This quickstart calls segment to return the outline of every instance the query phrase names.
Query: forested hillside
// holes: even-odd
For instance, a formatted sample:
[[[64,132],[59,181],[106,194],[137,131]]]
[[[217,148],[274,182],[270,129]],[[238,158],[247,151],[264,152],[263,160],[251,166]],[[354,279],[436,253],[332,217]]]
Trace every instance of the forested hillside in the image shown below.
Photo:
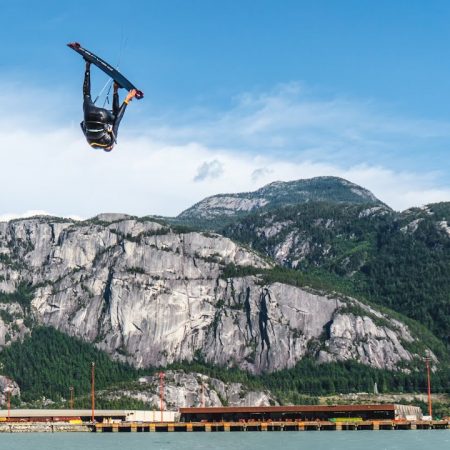
[[[376,207],[357,205],[341,205],[320,202],[282,208],[261,214],[255,213],[237,221],[222,230],[223,234],[243,243],[276,260],[284,267],[293,268],[308,277],[335,279],[337,288],[344,286],[356,294],[400,312],[422,323],[449,345],[450,323],[450,237],[448,225],[450,221],[450,203],[430,205],[425,208],[396,213],[385,207]]]

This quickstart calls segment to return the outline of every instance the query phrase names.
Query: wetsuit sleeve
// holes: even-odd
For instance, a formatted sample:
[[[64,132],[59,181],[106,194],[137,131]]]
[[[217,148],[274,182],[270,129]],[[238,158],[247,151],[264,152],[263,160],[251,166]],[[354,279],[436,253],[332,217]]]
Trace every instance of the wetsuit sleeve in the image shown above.
[[[86,69],[85,72],[83,87],[83,96],[88,98],[91,99],[91,92],[90,73],[90,69]]]
[[[113,133],[114,141],[117,142],[118,129],[121,121],[125,112],[127,105],[128,104],[124,101],[121,106],[115,118],[113,126]]]
[[[119,112],[119,95],[117,92],[113,94],[113,114],[116,116]]]

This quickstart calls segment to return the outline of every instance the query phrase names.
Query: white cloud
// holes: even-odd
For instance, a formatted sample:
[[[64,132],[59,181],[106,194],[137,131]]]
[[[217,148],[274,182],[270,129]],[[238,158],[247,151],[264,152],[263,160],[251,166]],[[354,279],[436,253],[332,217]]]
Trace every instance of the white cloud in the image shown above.
[[[252,181],[255,182],[262,178],[269,176],[273,171],[270,169],[266,167],[263,167],[261,168],[256,169],[252,172],[251,177]]]
[[[169,122],[178,123],[176,127],[164,125],[152,127],[150,133],[152,137],[180,144],[192,140],[203,143],[211,148],[224,147],[236,152],[270,153],[293,159],[309,159],[331,161],[341,164],[345,161],[347,165],[358,163],[385,164],[400,163],[404,166],[414,168],[414,164],[425,151],[437,157],[436,149],[440,149],[440,158],[449,168],[446,155],[450,140],[450,124],[445,122],[402,117],[394,113],[388,105],[379,105],[372,101],[359,101],[342,97],[315,97],[297,82],[278,86],[269,92],[246,94],[236,97],[233,108],[219,114],[206,111],[202,114],[184,114],[183,119],[166,117]]]
[[[410,141],[432,142],[443,137],[450,138],[450,128],[430,121],[416,121],[393,117],[385,117],[370,104],[364,105],[346,100],[316,100],[306,97],[299,85],[292,84],[267,94],[241,96],[232,110],[208,115],[214,119],[193,118],[186,114],[181,121],[166,117],[165,126],[150,125],[134,127],[139,118],[132,104],[123,122],[118,145],[110,154],[93,150],[86,144],[79,128],[82,101],[70,99],[70,104],[80,102],[80,113],[73,112],[73,121],[66,120],[68,99],[37,91],[29,92],[22,85],[16,89],[24,94],[20,102],[0,93],[0,101],[4,107],[0,113],[0,215],[9,213],[34,210],[49,211],[56,215],[90,217],[102,212],[121,212],[137,215],[155,214],[175,215],[208,195],[253,190],[275,180],[290,180],[325,175],[340,176],[370,189],[382,200],[397,209],[438,201],[450,200],[449,184],[440,185],[440,177],[450,171],[435,161],[436,171],[406,167],[399,170],[389,159],[394,147],[402,143],[405,154]]]
[[[213,179],[220,177],[224,172],[223,164],[215,158],[213,161],[205,162],[198,168],[197,173],[194,178],[194,181],[203,181],[208,178]]]

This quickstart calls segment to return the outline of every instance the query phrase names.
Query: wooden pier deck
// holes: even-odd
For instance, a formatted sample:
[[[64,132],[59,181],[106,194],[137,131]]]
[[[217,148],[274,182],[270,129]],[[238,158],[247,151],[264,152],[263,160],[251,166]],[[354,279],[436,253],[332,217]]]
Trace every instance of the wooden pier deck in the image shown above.
[[[250,421],[242,422],[191,422],[185,423],[181,422],[163,423],[124,422],[120,423],[98,423],[94,425],[92,431],[99,432],[215,432],[260,431],[330,431],[351,430],[355,431],[360,430],[425,430],[450,429],[450,421],[398,421],[384,420],[381,421],[339,422],[321,421],[299,421],[291,422],[287,421],[279,422],[272,421],[264,422],[254,422]]]

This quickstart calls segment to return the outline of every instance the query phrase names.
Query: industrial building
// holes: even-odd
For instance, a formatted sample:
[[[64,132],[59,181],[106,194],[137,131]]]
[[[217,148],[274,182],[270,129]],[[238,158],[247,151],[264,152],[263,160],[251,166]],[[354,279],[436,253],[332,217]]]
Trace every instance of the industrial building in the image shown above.
[[[0,410],[0,421],[6,419],[12,422],[68,422],[72,420],[80,420],[83,422],[90,422],[92,418],[92,409],[11,409],[10,411],[6,410]],[[172,411],[156,411],[150,410],[146,411],[130,410],[108,410],[94,409],[94,418],[96,422],[174,422],[178,420],[179,416],[178,412]]]
[[[325,421],[333,419],[389,420],[401,419],[418,420],[422,419],[422,412],[419,407],[407,405],[389,404],[379,405],[310,405],[255,407],[221,407],[199,408],[180,408],[180,421],[185,422],[200,422],[204,421],[211,422],[268,421]]]
[[[182,408],[178,411],[165,411],[111,410],[94,410],[94,417],[96,422],[212,422],[269,421],[322,421],[347,419],[374,420],[395,420],[399,419],[422,420],[422,412],[420,408],[415,406],[394,404],[381,404],[379,405],[307,405],[285,406],[247,407],[230,407]],[[10,410],[0,410],[0,420],[8,420],[14,422],[41,422],[45,421],[52,422],[78,420],[85,422],[91,422],[93,413],[91,409],[12,409]]]

